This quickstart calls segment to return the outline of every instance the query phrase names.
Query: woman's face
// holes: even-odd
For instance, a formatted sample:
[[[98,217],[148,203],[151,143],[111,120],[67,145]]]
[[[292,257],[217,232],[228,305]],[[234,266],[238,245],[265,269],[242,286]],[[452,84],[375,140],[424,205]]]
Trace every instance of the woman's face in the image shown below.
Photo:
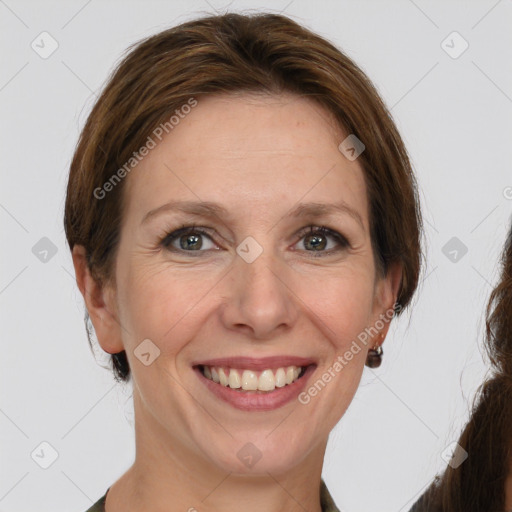
[[[329,113],[308,99],[292,96],[243,95],[204,97],[137,166],[126,179],[126,202],[115,269],[116,289],[105,294],[107,305],[117,321],[95,326],[102,347],[111,352],[126,350],[133,376],[137,436],[148,451],[159,456],[165,454],[203,467],[236,473],[284,472],[304,461],[321,460],[329,432],[345,412],[358,387],[367,352],[379,338],[363,341],[365,328],[373,327],[394,304],[400,275],[396,267],[385,280],[377,277],[370,238],[369,211],[363,171],[357,160],[348,160],[337,147],[348,136],[340,131]],[[211,379],[223,371],[229,384],[218,383]],[[258,391],[230,389],[242,383],[249,388],[276,389]],[[297,381],[293,366],[308,368]],[[171,233],[194,225],[193,233]],[[326,225],[328,232],[314,231]]]

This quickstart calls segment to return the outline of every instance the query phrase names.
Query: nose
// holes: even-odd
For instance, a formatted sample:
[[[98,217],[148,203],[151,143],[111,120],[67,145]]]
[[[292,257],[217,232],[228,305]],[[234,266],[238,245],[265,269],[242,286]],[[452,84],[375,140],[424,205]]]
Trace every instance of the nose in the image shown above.
[[[264,340],[274,338],[292,328],[298,317],[299,304],[298,297],[294,294],[290,276],[291,269],[287,268],[271,254],[263,252],[254,262],[248,263],[238,256],[234,259],[233,268],[226,283],[227,287],[223,295],[226,299],[222,309],[222,322],[227,329],[242,332],[252,339]]]

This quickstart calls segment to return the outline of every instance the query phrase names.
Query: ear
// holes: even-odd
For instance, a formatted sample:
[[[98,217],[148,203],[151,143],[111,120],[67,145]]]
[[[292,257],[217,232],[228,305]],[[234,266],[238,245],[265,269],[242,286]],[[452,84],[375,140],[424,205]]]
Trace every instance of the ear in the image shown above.
[[[402,278],[402,265],[398,262],[389,264],[385,277],[377,278],[375,289],[373,311],[372,325],[375,325],[380,319],[384,325],[380,330],[380,334],[383,343],[389,329],[391,322],[390,312],[392,312],[397,299],[398,294]]]
[[[119,323],[115,298],[115,291],[109,286],[103,286],[96,281],[92,276],[87,264],[85,248],[80,245],[74,245],[72,252],[72,257],[75,270],[77,284],[84,299],[91,321],[93,325],[100,345],[104,351],[111,354],[121,352],[124,348],[121,337],[121,328]]]

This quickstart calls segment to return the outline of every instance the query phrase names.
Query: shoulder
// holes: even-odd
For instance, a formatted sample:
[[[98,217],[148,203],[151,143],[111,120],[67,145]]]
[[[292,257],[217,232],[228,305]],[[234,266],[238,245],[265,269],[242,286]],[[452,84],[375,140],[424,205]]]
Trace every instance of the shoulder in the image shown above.
[[[320,492],[321,508],[322,512],[340,512],[329,492],[323,479],[322,478],[320,486]]]
[[[95,503],[86,511],[84,512],[105,512],[105,502],[107,494],[109,489],[107,489],[106,493]]]

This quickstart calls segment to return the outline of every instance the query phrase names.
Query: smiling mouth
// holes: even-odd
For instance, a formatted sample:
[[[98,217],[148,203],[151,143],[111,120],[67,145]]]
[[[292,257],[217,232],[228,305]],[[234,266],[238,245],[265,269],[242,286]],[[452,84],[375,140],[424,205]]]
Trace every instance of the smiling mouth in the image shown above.
[[[217,384],[237,391],[241,393],[258,394],[267,394],[290,385],[302,378],[308,367],[313,365],[303,366],[286,366],[275,368],[268,368],[261,371],[257,371],[252,369],[232,368],[227,367],[203,365],[197,365],[197,368],[205,378]]]

